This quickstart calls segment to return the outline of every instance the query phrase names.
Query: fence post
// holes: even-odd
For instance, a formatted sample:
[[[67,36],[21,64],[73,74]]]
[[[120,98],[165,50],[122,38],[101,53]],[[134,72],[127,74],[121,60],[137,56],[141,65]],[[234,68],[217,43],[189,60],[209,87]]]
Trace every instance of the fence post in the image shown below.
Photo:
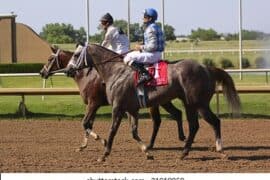
[[[268,84],[268,71],[266,71],[266,84]]]
[[[43,79],[43,81],[42,88],[46,88],[46,79]],[[42,101],[44,101],[44,94],[42,97]]]

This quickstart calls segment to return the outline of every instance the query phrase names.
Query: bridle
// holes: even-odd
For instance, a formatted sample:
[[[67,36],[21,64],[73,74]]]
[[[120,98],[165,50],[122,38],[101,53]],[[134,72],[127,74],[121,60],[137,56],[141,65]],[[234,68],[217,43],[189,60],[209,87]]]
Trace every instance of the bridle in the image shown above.
[[[96,63],[96,65],[99,65],[104,64],[108,62],[123,62],[123,60],[113,61],[113,59],[121,57],[123,58],[125,55],[135,50],[132,50],[134,49],[130,50],[124,53],[120,54],[118,54],[103,61],[99,63]]]
[[[52,54],[53,58],[51,62],[50,61],[48,68],[45,64],[43,68],[45,69],[45,70],[49,75],[61,72],[64,72],[65,70],[66,69],[60,66],[63,66],[62,62],[59,59],[59,55],[61,50],[59,49],[58,48],[57,52]],[[56,63],[57,69],[58,70],[52,71],[51,70],[52,68],[55,63]]]

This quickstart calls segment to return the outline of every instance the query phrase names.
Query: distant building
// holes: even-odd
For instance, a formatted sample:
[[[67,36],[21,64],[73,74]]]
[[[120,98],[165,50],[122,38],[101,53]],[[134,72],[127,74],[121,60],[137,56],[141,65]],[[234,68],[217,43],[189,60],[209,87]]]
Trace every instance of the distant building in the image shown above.
[[[189,37],[185,36],[178,36],[177,35],[176,40],[181,42],[184,41],[189,41],[191,39]]]
[[[20,23],[16,23],[16,15],[12,14],[0,14],[0,63],[42,63],[46,62],[48,57],[52,52],[50,48],[50,44],[40,38],[38,34],[33,31],[30,27],[24,24]]]

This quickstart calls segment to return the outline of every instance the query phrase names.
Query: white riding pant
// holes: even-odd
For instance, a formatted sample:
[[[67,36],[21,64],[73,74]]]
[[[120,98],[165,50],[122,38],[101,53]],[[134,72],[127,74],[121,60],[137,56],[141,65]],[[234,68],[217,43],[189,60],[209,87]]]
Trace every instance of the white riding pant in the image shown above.
[[[153,64],[159,61],[161,58],[162,53],[157,51],[158,52],[146,52],[135,51],[128,53],[124,58],[124,63],[130,65],[135,61],[135,62],[139,62],[145,64]]]

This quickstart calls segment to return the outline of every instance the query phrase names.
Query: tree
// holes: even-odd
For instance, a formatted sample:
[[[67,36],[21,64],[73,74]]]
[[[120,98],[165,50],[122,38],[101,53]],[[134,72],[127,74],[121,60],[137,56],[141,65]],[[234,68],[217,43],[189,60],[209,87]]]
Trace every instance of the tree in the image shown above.
[[[253,40],[262,39],[265,37],[263,36],[267,36],[262,32],[256,31],[242,30],[242,38],[245,40]]]
[[[130,41],[133,42],[141,42],[143,39],[143,27],[138,23],[133,23],[135,24],[130,24]],[[166,40],[175,40],[176,38],[175,34],[174,33],[175,29],[171,26],[170,25],[166,25],[164,26],[165,36]],[[114,20],[114,26],[121,28],[127,35],[127,25],[128,25],[127,21],[123,20]],[[104,32],[99,32],[101,33],[97,33],[93,36],[90,37],[91,41],[100,42],[102,41],[104,34]],[[101,30],[100,26],[99,25],[96,29]],[[161,23],[157,23],[160,25],[161,27]]]
[[[196,30],[191,30],[191,33],[190,38],[194,40],[197,39],[203,40],[205,41],[216,40],[220,38],[220,34],[219,36],[218,33],[212,29],[211,28],[209,29],[205,29],[199,28]]]
[[[270,34],[258,31],[242,30],[242,39],[245,40],[262,40],[270,37]],[[239,38],[239,33],[231,34],[230,33],[226,35],[222,35],[224,36],[226,40],[238,40]]]
[[[175,34],[174,33],[175,29],[171,26],[166,24],[164,26],[164,31],[165,39],[169,41],[170,40],[175,40],[176,38]],[[161,23],[158,22],[157,24],[161,27],[162,26]]]
[[[171,26],[169,25],[165,25],[164,28],[166,40],[176,40],[176,37],[174,31],[176,30]]]
[[[62,24],[56,23],[52,23],[50,24],[46,24],[42,29],[42,33],[41,31],[40,36],[46,40],[50,43],[54,43],[58,44],[65,43],[75,43],[81,41],[85,41],[86,39],[86,33],[84,29],[84,28],[81,27],[79,30],[75,30],[71,24],[67,24],[61,23]]]

